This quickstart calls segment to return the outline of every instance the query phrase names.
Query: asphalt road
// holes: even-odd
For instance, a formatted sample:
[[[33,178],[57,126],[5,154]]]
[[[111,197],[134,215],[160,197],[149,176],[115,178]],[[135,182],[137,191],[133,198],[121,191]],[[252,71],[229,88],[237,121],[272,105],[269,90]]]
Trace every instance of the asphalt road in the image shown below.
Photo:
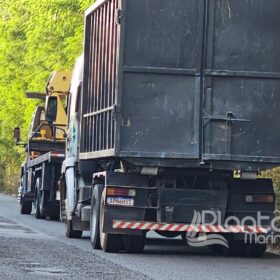
[[[238,279],[255,279],[280,279],[280,257],[269,253],[262,259],[221,257],[213,256],[206,249],[194,250],[184,245],[181,240],[172,240],[157,238],[152,234],[148,240],[143,254],[138,255],[121,253],[122,254],[109,254],[91,249],[87,233],[79,240],[67,239],[64,235],[64,224],[58,221],[36,220],[33,215],[20,215],[16,198],[0,195],[0,280],[35,279],[120,279],[197,279],[221,279],[225,280]]]

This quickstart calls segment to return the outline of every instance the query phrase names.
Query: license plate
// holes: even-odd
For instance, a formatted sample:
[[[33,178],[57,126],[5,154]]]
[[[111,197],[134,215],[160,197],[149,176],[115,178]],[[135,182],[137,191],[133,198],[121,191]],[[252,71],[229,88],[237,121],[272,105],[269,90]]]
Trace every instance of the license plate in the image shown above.
[[[133,206],[134,204],[134,199],[132,198],[115,197],[114,197],[107,197],[107,204],[110,205],[128,206]]]

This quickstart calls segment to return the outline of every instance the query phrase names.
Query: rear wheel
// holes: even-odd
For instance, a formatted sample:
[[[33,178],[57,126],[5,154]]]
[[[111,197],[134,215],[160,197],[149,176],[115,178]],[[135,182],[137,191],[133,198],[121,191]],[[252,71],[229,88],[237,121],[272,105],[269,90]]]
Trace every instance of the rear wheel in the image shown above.
[[[49,195],[49,192],[44,190],[43,190],[41,191],[40,192],[40,197],[39,195],[40,201],[40,213],[42,217],[46,217],[47,215],[47,199]]]
[[[30,215],[32,211],[32,202],[30,201],[24,201],[23,197],[22,199],[21,197],[20,208],[20,214]]]
[[[208,246],[209,251],[213,254],[217,256],[226,256],[228,253],[228,248],[225,247],[221,245],[212,245]]]
[[[98,184],[100,185],[95,185],[93,191],[91,205],[90,225],[90,239],[91,245],[93,249],[101,249],[100,236],[100,227],[99,223],[100,211],[100,205],[102,194],[104,187],[105,186]]]
[[[185,240],[184,236],[185,235],[177,232],[171,232],[165,231],[167,232],[161,231],[155,231],[157,234],[163,237],[170,238],[175,238],[179,236],[181,236],[183,241]]]
[[[245,244],[244,240],[231,240],[229,250],[229,255],[233,256],[246,257],[254,257],[258,258],[263,257],[264,254],[266,250],[266,244],[246,243]]]
[[[142,253],[144,249],[145,245],[146,237],[146,233],[144,232],[140,236],[132,235],[124,235],[123,238],[124,246],[124,250],[128,252],[129,253]]]
[[[59,209],[56,209],[52,211],[49,216],[51,218],[49,219],[56,220],[60,220],[60,213]]]
[[[229,254],[229,242],[230,238],[229,235],[223,234],[219,234],[217,235],[221,238],[220,241],[225,241],[221,243],[223,244],[216,244],[208,245],[208,250],[213,254],[217,256],[225,256]]]
[[[65,235],[69,238],[74,238],[78,239],[81,238],[82,234],[82,231],[80,230],[74,230],[73,227],[73,221],[71,220],[66,220],[65,223]]]
[[[120,251],[123,247],[123,236],[119,234],[114,234],[104,233],[103,231],[104,219],[104,215],[105,195],[105,190],[104,190],[101,198],[100,205],[100,215],[99,222],[100,220],[99,226],[100,242],[102,250],[109,253],[116,253]]]
[[[41,212],[41,199],[42,191],[40,190],[41,182],[41,178],[37,178],[35,188],[35,198],[34,202],[35,214],[35,218],[38,219],[44,219],[45,217]]]
[[[243,240],[231,240],[229,244],[229,249],[228,253],[230,256],[241,257],[245,256],[245,251],[246,245]]]
[[[261,258],[265,254],[266,250],[266,244],[257,244],[253,243],[255,244],[246,244],[246,247],[245,252],[246,256],[250,257]]]

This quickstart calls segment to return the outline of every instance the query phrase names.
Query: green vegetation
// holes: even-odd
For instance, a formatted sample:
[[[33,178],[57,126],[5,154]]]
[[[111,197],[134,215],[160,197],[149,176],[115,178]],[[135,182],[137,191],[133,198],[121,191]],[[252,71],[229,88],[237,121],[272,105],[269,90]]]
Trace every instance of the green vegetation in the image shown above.
[[[278,167],[274,169],[269,171],[265,172],[265,176],[273,179],[276,195],[277,205],[277,209],[280,210],[280,167]]]
[[[32,101],[24,98],[24,91],[43,91],[49,76],[53,70],[71,70],[75,61],[75,58],[81,54],[83,45],[83,28],[84,12],[95,0],[43,0],[39,1],[35,0],[0,0],[0,112],[0,191],[15,192],[19,177],[19,168],[24,158],[24,150],[14,145],[12,137],[12,132],[14,127],[21,127],[23,139],[26,135],[35,103]]]

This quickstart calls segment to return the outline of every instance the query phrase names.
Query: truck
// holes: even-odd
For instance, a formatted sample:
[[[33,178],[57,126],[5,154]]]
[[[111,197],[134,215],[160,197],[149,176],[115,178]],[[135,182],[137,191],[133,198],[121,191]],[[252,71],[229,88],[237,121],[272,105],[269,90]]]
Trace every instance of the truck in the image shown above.
[[[68,102],[68,114],[66,152],[59,183],[66,236],[73,238],[80,238],[83,231],[90,231],[90,244],[95,249],[102,249],[106,252],[143,252],[147,232],[152,230],[165,237],[197,238],[201,233],[208,238],[215,232],[227,243],[227,253],[233,255],[262,257],[266,249],[266,244],[256,241],[261,234],[268,235],[267,231],[274,219],[275,197],[272,180],[260,177],[261,172],[279,165],[280,161],[279,113],[280,95],[280,38],[278,33],[280,2],[263,0],[248,1],[242,0],[98,0],[85,13],[84,54],[77,60],[73,74]],[[254,240],[250,243],[245,242],[247,232],[255,234]],[[216,252],[222,252],[220,243],[210,247]],[[268,219],[253,223],[260,214]],[[48,107],[45,119],[54,114]],[[220,223],[211,221],[215,215],[219,217]]]
[[[61,167],[65,157],[65,143],[66,125],[67,119],[64,107],[65,100],[68,94],[71,77],[71,73],[65,72],[54,72],[51,76],[47,84],[45,93],[30,92],[26,93],[26,97],[36,99],[43,100],[46,106],[51,107],[52,98],[56,99],[55,109],[54,107],[51,108],[55,111],[55,115],[46,122],[45,113],[45,108],[42,106],[37,106],[33,115],[29,131],[27,144],[20,143],[20,128],[15,128],[14,133],[14,139],[16,143],[24,146],[26,153],[26,161],[21,165],[20,185],[18,191],[18,198],[20,205],[20,214],[31,214],[32,210],[32,203],[34,206],[34,211],[36,219],[43,219],[47,217],[54,219],[60,218],[60,202],[58,185],[58,181],[60,177]]]

